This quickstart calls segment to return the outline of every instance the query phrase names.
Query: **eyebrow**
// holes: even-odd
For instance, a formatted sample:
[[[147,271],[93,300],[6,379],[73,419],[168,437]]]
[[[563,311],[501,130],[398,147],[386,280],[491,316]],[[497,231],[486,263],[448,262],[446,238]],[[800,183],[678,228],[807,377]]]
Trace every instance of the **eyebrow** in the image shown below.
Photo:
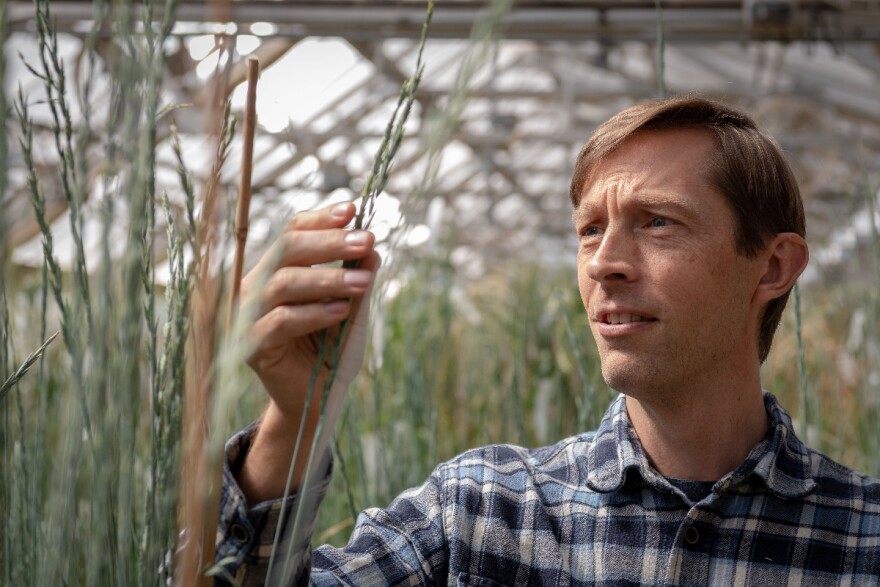
[[[672,211],[680,215],[690,218],[697,216],[699,212],[694,207],[687,204],[680,198],[672,197],[662,193],[652,193],[640,193],[635,196],[635,201],[631,202],[631,205],[651,211],[655,210],[659,212]],[[599,209],[604,210],[603,206],[589,203],[586,198],[582,198],[581,203],[572,211],[572,218],[575,224],[594,214],[593,209]]]

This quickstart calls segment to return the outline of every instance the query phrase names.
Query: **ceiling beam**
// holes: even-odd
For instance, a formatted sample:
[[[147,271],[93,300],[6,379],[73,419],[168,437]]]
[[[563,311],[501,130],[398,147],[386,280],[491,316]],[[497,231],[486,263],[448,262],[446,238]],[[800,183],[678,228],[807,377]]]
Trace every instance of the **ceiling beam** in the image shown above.
[[[662,4],[665,37],[674,41],[713,42],[724,40],[781,40],[880,41],[880,12],[843,10],[832,2],[817,0],[799,0],[783,20],[772,22],[757,22],[748,8],[763,2],[758,0],[744,2],[664,0]],[[297,39],[312,36],[338,36],[354,41],[367,41],[393,37],[418,39],[425,16],[424,2],[394,1],[326,0],[322,2],[255,0],[231,2],[231,20],[242,27],[258,22],[271,22],[277,27],[276,35]],[[615,2],[586,0],[563,2],[542,1],[519,1],[505,19],[504,37],[510,39],[581,41],[587,39],[648,41],[656,38],[657,18],[654,2],[620,0]],[[431,38],[469,38],[474,24],[486,11],[486,2],[445,0],[437,4],[431,26]],[[199,34],[216,31],[210,3],[183,0],[176,9],[176,21],[188,23],[175,34]],[[53,0],[51,8],[53,17],[62,31],[84,31],[81,22],[93,20],[93,3],[89,0]],[[34,13],[30,1],[12,0],[8,4],[9,25],[15,31],[27,31]]]

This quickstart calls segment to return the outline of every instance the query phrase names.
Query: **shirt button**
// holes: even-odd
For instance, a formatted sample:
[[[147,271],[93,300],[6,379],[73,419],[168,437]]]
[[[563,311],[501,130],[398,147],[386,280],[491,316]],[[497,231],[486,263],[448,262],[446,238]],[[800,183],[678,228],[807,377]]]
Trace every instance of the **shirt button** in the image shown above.
[[[230,528],[230,533],[235,540],[245,543],[248,542],[249,536],[247,529],[241,524],[237,523],[233,523]]]
[[[699,541],[700,537],[699,530],[694,526],[690,526],[685,529],[684,536],[684,541],[691,545],[695,545]]]

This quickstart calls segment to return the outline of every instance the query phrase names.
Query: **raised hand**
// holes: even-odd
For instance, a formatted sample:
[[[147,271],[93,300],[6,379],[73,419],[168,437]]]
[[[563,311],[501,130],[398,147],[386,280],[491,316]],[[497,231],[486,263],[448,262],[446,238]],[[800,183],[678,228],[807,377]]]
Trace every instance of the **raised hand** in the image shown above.
[[[249,454],[238,476],[239,483],[251,503],[281,496],[309,388],[309,381],[319,356],[320,330],[337,327],[349,315],[353,316],[334,384],[334,395],[344,391],[358,372],[363,361],[366,338],[367,298],[380,258],[373,248],[375,239],[371,232],[345,229],[355,214],[354,204],[344,203],[313,211],[299,213],[292,219],[272,250],[265,255],[242,282],[243,300],[255,300],[260,310],[248,333],[255,348],[247,361],[263,384],[271,399]],[[302,447],[310,447],[318,421],[320,397],[327,371],[328,351],[308,409]],[[321,266],[332,261],[361,259],[358,269]],[[309,450],[300,448],[294,479],[302,476]]]

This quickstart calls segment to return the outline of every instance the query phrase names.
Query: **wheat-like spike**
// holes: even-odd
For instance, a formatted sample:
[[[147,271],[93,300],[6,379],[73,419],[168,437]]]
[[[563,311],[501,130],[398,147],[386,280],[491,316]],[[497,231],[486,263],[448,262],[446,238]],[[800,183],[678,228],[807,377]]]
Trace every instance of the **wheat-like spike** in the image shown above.
[[[41,358],[43,354],[48,347],[55,339],[60,332],[56,332],[47,339],[42,345],[27,356],[26,358],[16,370],[0,387],[0,403],[4,400],[6,395],[30,369],[37,360]]]

